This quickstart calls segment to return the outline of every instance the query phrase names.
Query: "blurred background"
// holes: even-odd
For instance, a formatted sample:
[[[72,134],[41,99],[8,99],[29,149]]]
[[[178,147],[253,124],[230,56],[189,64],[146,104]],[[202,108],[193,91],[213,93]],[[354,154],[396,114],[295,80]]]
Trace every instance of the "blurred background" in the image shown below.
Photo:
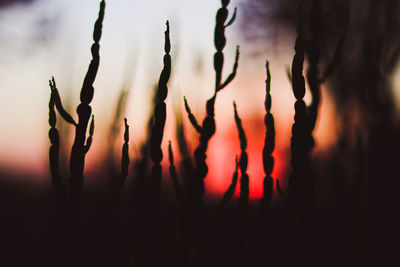
[[[183,111],[183,96],[186,96],[196,117],[200,120],[204,117],[205,100],[212,96],[214,76],[212,61],[214,51],[213,36],[215,13],[219,6],[219,1],[150,1],[142,2],[118,0],[107,3],[107,8],[101,45],[101,64],[95,84],[96,93],[92,105],[96,121],[96,130],[93,146],[87,158],[88,172],[97,166],[104,156],[110,143],[107,139],[121,90],[128,92],[124,114],[131,124],[131,156],[135,157],[145,137],[145,125],[150,112],[153,87],[157,82],[162,68],[163,36],[166,20],[170,20],[173,62],[172,67],[172,77],[169,84],[168,113],[164,146],[174,137],[176,109]],[[2,1],[0,15],[0,50],[1,122],[2,128],[0,170],[28,179],[32,176],[44,183],[49,181],[48,153],[49,143],[47,135],[49,126],[47,121],[49,93],[48,80],[54,75],[65,106],[70,113],[74,114],[83,80],[90,58],[90,51],[92,26],[97,16],[98,1],[59,1],[33,0],[29,1]],[[237,77],[227,89],[222,92],[216,103],[217,135],[211,141],[209,160],[213,167],[207,180],[209,193],[220,195],[229,184],[235,164],[234,159],[240,150],[233,118],[232,100],[236,100],[249,140],[249,171],[252,177],[251,189],[253,198],[261,196],[262,177],[261,158],[264,130],[263,121],[265,89],[265,63],[267,59],[271,62],[273,107],[272,111],[276,119],[277,137],[276,155],[277,159],[276,176],[283,175],[289,146],[294,100],[290,84],[285,73],[285,67],[290,65],[293,54],[294,32],[290,26],[271,27],[269,22],[265,23],[266,27],[253,26],[247,18],[251,9],[244,3],[234,0],[229,8],[238,7],[237,21],[227,31],[227,45],[225,49],[225,77],[230,73],[233,63],[235,46],[239,44],[241,53]],[[316,131],[318,153],[328,149],[335,142],[336,122],[329,93],[324,93],[319,122]],[[197,142],[197,137],[183,112],[185,127],[192,151]],[[72,143],[71,129],[64,125],[65,134],[61,141],[66,154]],[[116,148],[122,146],[122,134],[117,140]]]
[[[364,228],[371,233],[367,243],[387,243],[395,224],[392,218],[398,202],[400,134],[399,114],[400,108],[400,2],[395,0],[333,0],[321,1],[321,33],[318,39],[313,39],[309,27],[311,1],[305,1],[304,15],[306,40],[317,44],[320,50],[320,73],[329,65],[343,30],[347,31],[341,56],[333,73],[321,86],[321,100],[314,136],[316,144],[312,153],[313,170],[317,178],[314,191],[315,205],[326,211],[316,214],[314,244],[318,244],[318,229],[331,241],[331,250],[338,244],[343,245],[340,259],[353,255],[348,266],[357,266],[364,250],[358,248],[351,253],[352,246],[360,245]],[[187,98],[193,112],[199,121],[203,120],[206,100],[213,95],[214,73],[213,67],[215,14],[220,5],[218,0],[151,0],[147,1],[107,0],[100,51],[100,67],[94,84],[95,94],[91,105],[96,122],[93,144],[86,158],[85,183],[95,185],[108,159],[119,165],[122,137],[123,117],[127,117],[131,129],[130,156],[133,161],[141,156],[140,147],[145,142],[148,118],[151,114],[153,93],[162,68],[165,22],[169,20],[171,28],[172,75],[168,84],[167,119],[163,144],[164,157],[163,166],[167,169],[167,144],[171,139],[176,158],[180,159],[176,137],[176,121],[181,115],[191,155],[199,138],[190,124],[183,107],[183,95]],[[1,201],[5,228],[17,229],[20,225],[29,239],[41,238],[42,221],[27,223],[21,219],[36,215],[29,205],[40,206],[51,183],[48,159],[49,143],[48,106],[50,91],[48,81],[54,76],[65,108],[77,119],[75,108],[79,102],[79,94],[90,59],[93,25],[98,13],[99,0],[0,0],[0,192],[5,201]],[[231,72],[236,44],[240,46],[239,68],[235,80],[218,95],[216,103],[216,134],[211,140],[208,152],[209,173],[206,179],[206,198],[211,201],[219,200],[230,183],[235,166],[235,156],[241,152],[234,122],[232,101],[236,101],[248,141],[250,188],[250,197],[256,204],[262,194],[263,171],[262,164],[262,150],[264,138],[265,61],[270,60],[271,74],[272,113],[275,119],[276,137],[274,178],[280,180],[285,191],[290,171],[290,140],[294,114],[294,96],[285,70],[292,64],[298,11],[298,0],[232,0],[229,9],[230,15],[237,6],[237,20],[226,31],[224,78]],[[61,134],[61,168],[68,177],[68,161],[74,130],[59,118],[57,126]],[[6,240],[17,256],[19,239],[10,233]],[[165,191],[172,191],[169,176],[164,175]],[[328,234],[323,226],[327,222],[336,229]],[[345,245],[341,243],[351,232],[354,238]],[[346,9],[348,1],[350,23],[346,26]],[[305,101],[311,103],[311,95],[307,90]],[[119,101],[122,114],[116,115]],[[376,257],[384,255],[381,247]],[[332,254],[321,252],[320,258]],[[382,234],[375,229],[387,229]],[[6,205],[9,199],[15,204]],[[338,258],[332,265],[341,263]],[[38,201],[28,203],[31,198]]]

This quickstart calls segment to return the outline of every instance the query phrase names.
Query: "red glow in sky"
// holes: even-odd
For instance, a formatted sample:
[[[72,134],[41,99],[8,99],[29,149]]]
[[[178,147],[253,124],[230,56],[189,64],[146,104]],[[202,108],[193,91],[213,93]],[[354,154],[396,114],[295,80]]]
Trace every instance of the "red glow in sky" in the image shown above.
[[[240,155],[240,149],[237,130],[233,124],[231,128],[223,133],[215,136],[210,143],[208,154],[207,163],[209,166],[209,173],[206,179],[206,189],[209,195],[222,196],[230,184],[235,168],[235,157]],[[262,150],[264,145],[265,131],[265,127],[261,122],[260,127],[250,127],[247,132],[245,127],[248,145],[246,150],[248,154],[249,159],[247,172],[249,176],[249,181],[250,199],[259,199],[263,193],[263,180],[265,176],[262,163]],[[285,159],[283,153],[276,149],[273,155],[275,159],[274,169],[272,175],[273,179],[284,179],[283,175]],[[235,193],[236,198],[239,196],[239,192],[240,170],[239,177]],[[259,131],[254,131],[255,128],[259,128]]]
[[[168,169],[167,150],[168,139],[176,147],[173,131],[174,121],[171,98],[176,94],[187,95],[195,112],[197,104],[201,114],[195,114],[198,119],[202,118],[204,103],[211,94],[215,75],[212,67],[214,15],[219,4],[215,1],[208,0],[197,3],[190,1],[184,5],[178,1],[167,1],[169,5],[182,9],[181,20],[166,14],[152,14],[151,18],[144,12],[138,12],[143,18],[130,15],[131,9],[124,5],[131,2],[108,4],[101,46],[101,64],[95,83],[95,95],[92,107],[97,120],[92,148],[87,157],[85,171],[88,175],[102,163],[104,148],[108,143],[106,135],[119,90],[128,52],[132,49],[138,53],[138,69],[132,87],[126,115],[131,126],[131,160],[135,160],[135,149],[140,146],[147,117],[144,113],[150,100],[149,89],[158,78],[161,70],[164,23],[167,18],[171,18],[172,49],[174,53],[179,49],[178,61],[173,63],[173,79],[169,85],[168,110],[166,133],[163,141],[164,159],[164,168]],[[48,79],[54,74],[63,100],[70,96],[72,115],[76,118],[75,111],[83,76],[87,69],[90,54],[88,46],[91,42],[92,26],[97,13],[98,1],[88,1],[83,8],[78,0],[70,9],[59,29],[60,34],[56,42],[47,44],[46,49],[38,49],[27,61],[23,53],[15,55],[15,60],[0,62],[3,72],[0,96],[4,100],[0,108],[0,113],[9,115],[0,118],[3,127],[0,136],[0,146],[4,156],[0,160],[0,170],[9,169],[13,172],[21,171],[34,173],[49,181],[48,152],[48,102],[49,96]],[[274,179],[285,180],[284,171],[290,166],[285,152],[289,145],[291,121],[293,117],[293,96],[283,68],[291,61],[292,49],[281,58],[268,55],[256,58],[251,57],[251,45],[234,37],[235,26],[227,33],[228,41],[225,51],[225,76],[232,66],[236,44],[241,44],[241,54],[238,73],[234,81],[219,94],[216,109],[217,132],[210,142],[207,161],[209,173],[206,179],[206,195],[221,196],[230,184],[235,167],[235,157],[240,154],[238,135],[233,118],[232,100],[236,99],[248,141],[247,152],[249,156],[248,171],[250,179],[250,198],[255,199],[262,196],[264,174],[262,164],[262,151],[265,135],[265,127],[263,123],[265,87],[265,62],[267,58],[271,61],[273,110],[276,121],[276,138]],[[323,101],[320,117],[319,148],[324,143],[333,143],[335,135],[331,132],[334,110],[327,97]],[[198,51],[204,65],[201,74],[193,70],[193,50]],[[26,18],[27,11],[15,10],[9,13],[12,22],[17,13],[21,17],[20,23],[31,24]],[[143,2],[142,10],[153,11],[152,6]],[[208,23],[194,23],[193,16],[201,16],[200,20]],[[127,41],[127,34],[135,36],[133,44]],[[139,40],[135,31],[143,30],[143,38]],[[138,26],[136,18],[150,23]],[[0,47],[0,53],[9,55],[7,48]],[[193,149],[197,144],[197,138],[190,144]],[[67,11],[62,5],[57,8]],[[136,26],[126,28],[127,24]],[[240,191],[238,183],[236,194]],[[177,161],[180,156],[175,152]],[[75,19],[79,15],[82,21]],[[186,117],[184,123],[189,125]],[[151,62],[150,68],[146,62]]]

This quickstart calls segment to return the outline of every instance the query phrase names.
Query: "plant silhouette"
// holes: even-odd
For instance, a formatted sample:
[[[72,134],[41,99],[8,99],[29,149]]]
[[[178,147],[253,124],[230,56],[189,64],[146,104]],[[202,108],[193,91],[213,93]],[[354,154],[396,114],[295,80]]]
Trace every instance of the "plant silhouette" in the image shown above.
[[[175,116],[167,116],[171,95],[173,69],[175,49],[170,39],[170,21],[166,21],[163,43],[163,67],[153,93],[148,121],[140,130],[144,133],[143,141],[136,138],[131,129],[137,126],[137,118],[127,118],[126,109],[129,100],[127,84],[121,89],[105,139],[108,150],[89,173],[86,166],[88,153],[95,137],[95,123],[92,108],[95,91],[94,86],[100,62],[100,42],[106,2],[102,0],[94,26],[90,63],[82,85],[76,116],[68,112],[54,77],[49,80],[50,98],[48,104],[49,172],[49,188],[27,182],[19,189],[18,176],[0,169],[0,178],[11,178],[9,182],[0,181],[3,238],[6,249],[0,260],[2,266],[169,266],[270,266],[275,267],[308,266],[398,266],[394,233],[397,229],[398,186],[400,130],[391,80],[399,62],[400,51],[399,26],[399,1],[326,0],[265,0],[243,1],[239,4],[241,33],[250,38],[243,43],[251,44],[256,36],[268,36],[266,43],[274,40],[270,33],[285,28],[292,30],[295,41],[291,64],[280,71],[288,78],[295,101],[293,107],[288,105],[283,108],[294,112],[289,145],[282,148],[282,120],[275,108],[281,105],[273,95],[279,79],[274,56],[265,61],[265,83],[258,84],[265,94],[263,112],[258,121],[245,112],[244,98],[233,104],[233,116],[220,122],[215,113],[217,95],[235,79],[239,69],[239,45],[236,49],[232,70],[227,77],[223,77],[224,51],[227,41],[225,30],[236,21],[236,7],[229,17],[230,0],[221,0],[216,13],[213,44],[215,48],[213,56],[213,94],[205,102],[205,116],[202,121],[197,120],[189,104],[200,101],[188,97],[178,98],[185,110],[175,107]],[[237,147],[229,147],[229,155],[213,162],[214,146],[210,141],[216,134],[217,123],[222,123],[238,134]],[[319,120],[324,116],[324,100],[332,100],[334,107],[332,123],[337,123],[336,143],[325,149],[318,142]],[[69,161],[69,173],[63,169],[63,143],[68,137],[60,122],[75,130]],[[212,196],[205,179],[218,179],[227,186],[223,195]],[[262,197],[255,199],[250,190],[259,180],[262,187]],[[225,169],[226,177],[206,177],[212,168]],[[198,142],[192,142],[186,122],[193,126]],[[5,1],[0,4],[0,8],[10,7],[13,3],[30,1]],[[96,123],[107,123],[102,116],[96,115]],[[255,132],[261,132],[263,140],[254,140]],[[170,139],[167,147],[162,141],[166,138]],[[175,136],[167,136],[172,127]],[[141,111],[132,116],[142,116]]]

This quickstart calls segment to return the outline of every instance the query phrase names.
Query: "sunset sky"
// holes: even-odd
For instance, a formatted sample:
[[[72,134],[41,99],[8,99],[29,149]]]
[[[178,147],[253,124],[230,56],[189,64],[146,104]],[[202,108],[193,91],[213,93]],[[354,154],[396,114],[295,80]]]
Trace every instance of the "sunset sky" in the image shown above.
[[[130,91],[126,115],[131,126],[131,158],[135,158],[135,153],[143,140],[143,132],[148,114],[151,88],[158,80],[162,67],[165,21],[170,20],[172,49],[172,77],[169,83],[168,108],[166,131],[163,144],[165,157],[169,138],[176,145],[173,135],[175,118],[173,104],[183,106],[182,96],[186,96],[198,120],[203,120],[205,100],[213,94],[214,73],[211,61],[215,50],[213,43],[214,18],[221,1],[213,0],[192,0],[146,1],[115,0],[107,1],[100,52],[100,67],[95,83],[95,94],[92,106],[96,121],[96,126],[93,144],[87,158],[88,170],[99,163],[107,144],[106,135],[121,86],[128,81]],[[98,12],[99,0],[51,0],[37,0],[30,4],[19,4],[0,9],[0,169],[23,174],[32,173],[48,180],[48,104],[50,92],[47,81],[54,75],[65,106],[76,107],[79,99],[78,95],[90,60],[90,50],[93,26]],[[260,197],[263,176],[261,162],[262,147],[265,130],[263,122],[265,89],[265,59],[271,61],[273,112],[275,118],[277,135],[275,176],[279,176],[289,161],[285,157],[289,148],[294,98],[285,73],[285,66],[290,64],[293,54],[294,36],[290,36],[264,52],[255,49],[251,42],[244,40],[240,31],[241,12],[238,8],[237,21],[226,30],[227,42],[225,49],[224,78],[228,75],[232,68],[235,46],[239,43],[241,52],[238,71],[236,79],[218,95],[216,105],[217,132],[210,144],[209,156],[210,172],[207,182],[207,191],[212,194],[220,194],[229,184],[234,168],[235,155],[240,153],[237,132],[234,125],[232,101],[236,100],[249,143],[249,171],[252,197]],[[320,121],[316,129],[318,150],[322,151],[335,142],[335,113],[328,94],[323,93]],[[193,140],[192,151],[197,144],[197,135],[184,117],[188,137]],[[231,1],[229,8],[232,15],[234,6],[239,6],[239,1]],[[74,108],[70,108],[72,115],[76,117]]]

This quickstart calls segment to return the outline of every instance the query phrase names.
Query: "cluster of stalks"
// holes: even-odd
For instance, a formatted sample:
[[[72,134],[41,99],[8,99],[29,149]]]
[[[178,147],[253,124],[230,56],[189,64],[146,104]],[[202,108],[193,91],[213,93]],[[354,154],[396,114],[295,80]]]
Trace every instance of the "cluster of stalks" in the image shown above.
[[[100,47],[99,43],[102,32],[102,24],[104,16],[105,6],[105,1],[101,0],[99,13],[94,27],[93,38],[94,42],[91,48],[92,59],[91,61],[81,89],[80,98],[81,103],[77,106],[78,122],[77,124],[72,116],[66,112],[62,105],[61,99],[58,92],[54,78],[50,82],[51,94],[49,106],[50,111],[49,116],[49,123],[51,127],[49,134],[52,145],[50,149],[50,153],[51,171],[54,183],[58,187],[62,185],[59,170],[58,158],[59,146],[59,140],[58,133],[55,127],[56,123],[56,118],[54,110],[54,106],[65,121],[75,126],[75,137],[71,152],[70,161],[70,173],[67,203],[67,213],[66,232],[65,239],[71,266],[79,266],[81,262],[80,212],[81,206],[81,198],[84,176],[84,171],[85,157],[91,146],[94,130],[94,117],[90,105],[93,98],[94,92],[93,84],[98,70],[100,59],[99,51]],[[86,135],[90,117],[92,117],[89,128],[89,135],[86,139]]]
[[[277,190],[285,199],[285,233],[281,238],[286,247],[280,248],[287,252],[283,266],[307,266],[304,256],[305,234],[305,226],[313,188],[313,178],[310,154],[314,144],[313,133],[316,123],[320,98],[320,85],[330,75],[340,55],[344,37],[344,33],[330,63],[320,79],[319,68],[319,49],[317,42],[319,35],[319,1],[313,1],[311,8],[311,40],[307,43],[303,30],[302,5],[300,5],[300,18],[298,24],[294,56],[290,76],[294,95],[296,99],[294,122],[292,129],[291,148],[292,173],[289,179],[288,193],[284,195],[276,179]],[[94,119],[90,106],[94,93],[93,85],[99,65],[99,43],[102,31],[105,4],[104,0],[100,4],[100,11],[94,27],[93,38],[94,42],[91,49],[92,59],[83,84],[80,96],[81,103],[77,107],[78,123],[63,108],[54,78],[50,82],[51,94],[49,104],[49,136],[51,144],[49,154],[52,181],[57,192],[68,192],[67,202],[66,243],[71,266],[78,266],[82,265],[80,227],[81,199],[84,176],[85,157],[91,146],[94,130]],[[190,155],[184,133],[182,120],[177,120],[177,135],[179,150],[181,154],[182,186],[174,162],[171,141],[168,148],[170,165],[169,169],[174,191],[180,206],[180,219],[178,250],[184,255],[177,258],[177,266],[193,266],[201,257],[201,250],[199,244],[199,236],[195,236],[194,232],[198,232],[202,221],[195,221],[194,211],[202,207],[202,199],[205,192],[204,180],[208,172],[208,167],[206,161],[208,145],[216,130],[215,113],[215,104],[217,93],[223,89],[235,78],[238,66],[239,50],[237,45],[233,70],[223,82],[222,75],[224,57],[223,50],[226,44],[225,29],[234,22],[237,9],[227,23],[229,0],[221,0],[222,6],[217,12],[214,39],[216,51],[214,55],[215,85],[213,96],[206,101],[206,115],[201,126],[197,121],[184,97],[184,102],[189,120],[199,135],[199,143],[194,152],[193,161]],[[135,217],[134,225],[139,227],[139,220],[143,219],[144,226],[143,243],[132,245],[138,266],[160,266],[160,193],[162,182],[162,166],[163,152],[161,148],[167,115],[166,100],[168,93],[167,85],[171,74],[171,48],[169,22],[166,22],[163,66],[156,92],[153,112],[148,126],[149,135],[141,149],[142,157],[134,162],[135,176],[133,197],[135,209],[141,207],[143,218]],[[266,132],[262,154],[264,174],[263,193],[259,207],[259,235],[257,244],[262,262],[266,263],[269,256],[266,245],[273,192],[273,180],[275,137],[274,117],[271,112],[272,100],[271,93],[271,76],[267,60],[266,65],[265,114],[264,121]],[[234,117],[240,141],[240,156],[236,158],[236,166],[231,183],[220,202],[219,209],[225,208],[234,194],[240,171],[240,194],[238,202],[239,219],[237,264],[245,267],[245,236],[249,205],[249,188],[247,141],[240,117],[234,101]],[[63,182],[59,168],[59,135],[56,125],[57,119],[55,109],[65,121],[75,126],[75,138],[71,153],[69,187]],[[124,143],[122,148],[121,171],[115,181],[115,199],[119,203],[129,168],[129,127],[126,117],[124,123]],[[308,108],[303,99],[306,91],[303,69],[306,54],[309,62],[307,78],[312,94],[312,103]],[[149,175],[148,171],[148,158],[153,164]],[[137,209],[135,215],[141,214]]]
[[[343,44],[347,29],[346,26],[331,61],[327,66],[321,78],[319,73],[320,49],[318,45],[321,34],[321,2],[316,0],[311,2],[310,13],[310,39],[307,41],[304,33],[303,8],[303,1],[301,1],[299,11],[299,19],[297,27],[297,36],[295,44],[295,54],[293,59],[290,77],[294,94],[296,101],[294,106],[295,110],[294,123],[292,127],[291,148],[291,157],[292,173],[289,178],[289,190],[286,201],[286,243],[287,247],[285,248],[287,255],[283,258],[286,262],[287,266],[307,266],[305,255],[305,234],[308,217],[312,203],[312,197],[314,186],[314,176],[311,163],[311,153],[314,143],[313,132],[317,121],[319,104],[320,105],[321,85],[332,73],[341,55]],[[306,81],[303,75],[303,66],[306,55],[309,63],[307,73],[307,80],[312,96],[312,102],[308,107],[303,100],[306,90]]]
[[[225,29],[233,23],[236,17],[236,8],[230,20],[226,23],[228,16],[228,10],[229,0],[221,0],[221,8],[217,11],[216,18],[216,22],[214,34],[214,43],[216,50],[214,56],[215,84],[213,96],[206,101],[206,115],[201,125],[197,121],[195,117],[192,113],[185,97],[184,100],[185,106],[189,120],[194,128],[199,134],[199,142],[194,152],[194,164],[186,156],[183,163],[185,188],[188,189],[184,192],[185,198],[185,202],[183,208],[181,224],[181,233],[182,239],[181,244],[183,248],[183,265],[192,264],[197,261],[201,261],[202,248],[199,241],[203,238],[198,229],[202,226],[204,218],[194,216],[193,211],[200,211],[202,206],[202,201],[205,191],[204,179],[206,178],[208,171],[208,167],[206,162],[208,145],[216,130],[215,113],[215,104],[217,93],[226,87],[235,78],[238,66],[239,54],[239,46],[236,47],[236,54],[232,72],[231,72],[224,82],[222,76],[224,57],[223,50],[226,44]]]
[[[230,20],[225,25],[228,15],[228,11],[227,7],[230,1],[228,0],[221,0],[222,6],[217,12],[216,19],[216,23],[214,35],[214,44],[217,51],[214,55],[214,68],[216,76],[214,93],[212,97],[206,101],[206,116],[203,121],[202,126],[200,126],[188,107],[185,99],[185,106],[188,113],[190,121],[195,129],[200,135],[198,145],[194,152],[195,167],[193,181],[193,185],[191,194],[193,207],[198,208],[201,206],[202,198],[205,191],[204,180],[208,172],[208,167],[206,161],[206,154],[209,142],[216,130],[215,119],[215,102],[217,93],[226,87],[234,78],[238,67],[239,53],[239,46],[237,46],[235,60],[232,72],[223,83],[222,80],[222,73],[224,58],[223,50],[226,44],[225,29],[233,23],[236,17],[236,8]]]

